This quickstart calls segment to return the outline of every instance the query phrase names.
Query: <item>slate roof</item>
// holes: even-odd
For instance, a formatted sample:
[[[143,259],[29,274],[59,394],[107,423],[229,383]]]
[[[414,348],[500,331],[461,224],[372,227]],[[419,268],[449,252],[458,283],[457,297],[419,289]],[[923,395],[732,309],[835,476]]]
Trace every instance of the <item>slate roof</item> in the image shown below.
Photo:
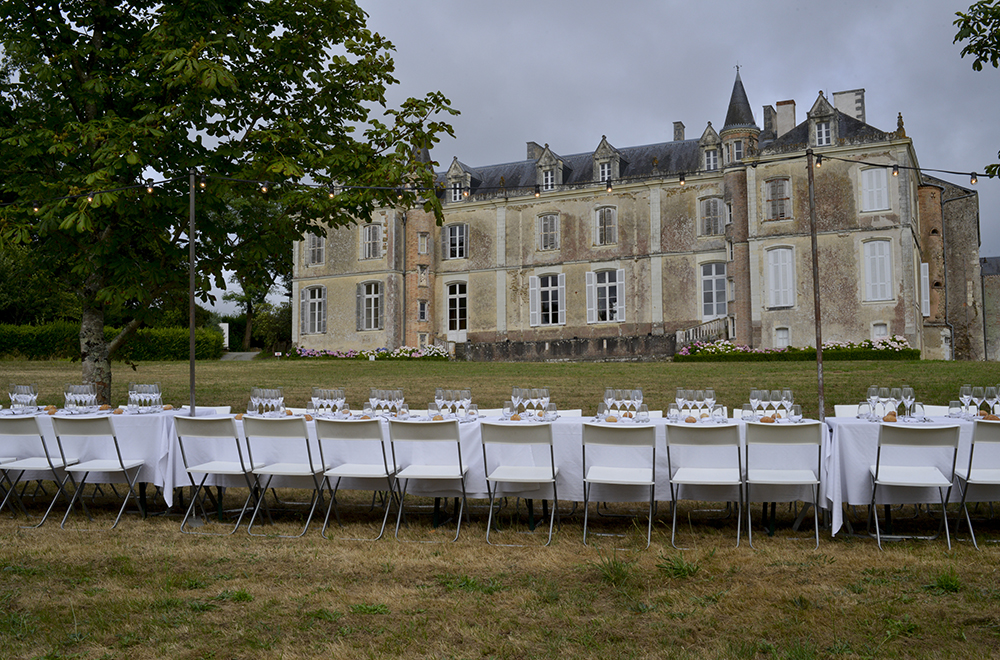
[[[838,122],[836,134],[838,144],[857,144],[892,140],[894,135],[876,128],[834,109],[834,118]],[[809,148],[809,118],[776,139],[772,140],[765,144],[762,141],[760,151],[761,155],[799,151]]]
[[[753,115],[745,90],[738,72],[737,72],[723,130],[735,128],[750,127],[757,128]]]

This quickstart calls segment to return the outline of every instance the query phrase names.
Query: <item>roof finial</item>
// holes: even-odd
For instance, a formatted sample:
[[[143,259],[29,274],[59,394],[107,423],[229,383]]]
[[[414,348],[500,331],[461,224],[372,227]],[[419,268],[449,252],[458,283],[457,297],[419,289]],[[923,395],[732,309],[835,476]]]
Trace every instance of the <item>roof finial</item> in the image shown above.
[[[741,66],[737,60],[735,67],[737,71],[737,75],[739,75],[740,70]]]

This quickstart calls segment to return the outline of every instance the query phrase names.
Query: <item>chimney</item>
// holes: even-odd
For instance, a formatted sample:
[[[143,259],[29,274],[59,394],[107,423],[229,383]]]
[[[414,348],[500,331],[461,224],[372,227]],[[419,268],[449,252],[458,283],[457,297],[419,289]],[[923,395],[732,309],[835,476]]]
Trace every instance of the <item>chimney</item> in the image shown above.
[[[682,121],[678,121],[673,122],[674,134],[673,141],[681,141],[685,140],[685,127]]]
[[[795,127],[797,123],[795,115],[796,111],[795,100],[777,101],[777,119],[775,129],[776,133],[776,137],[780,137]]]
[[[833,93],[834,105],[837,110],[862,122],[866,122],[865,115],[865,89],[857,89]]]
[[[767,135],[773,138],[776,137],[776,130],[777,116],[774,107],[770,105],[763,106],[763,127],[762,136]]]
[[[527,141],[527,160],[538,160],[543,153],[545,149],[533,141]]]

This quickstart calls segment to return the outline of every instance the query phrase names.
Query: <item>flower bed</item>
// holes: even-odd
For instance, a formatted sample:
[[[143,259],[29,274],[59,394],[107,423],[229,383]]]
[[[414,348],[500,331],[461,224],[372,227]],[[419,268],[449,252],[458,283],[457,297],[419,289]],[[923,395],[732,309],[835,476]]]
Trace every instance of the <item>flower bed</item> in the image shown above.
[[[382,360],[396,359],[403,360],[421,359],[426,360],[447,360],[449,356],[447,350],[439,346],[427,346],[423,348],[419,348],[408,346],[402,346],[391,351],[384,347],[359,351],[353,350],[321,350],[298,347],[279,356],[283,358],[329,359]]]
[[[812,347],[799,348],[791,347],[782,349],[768,348],[753,348],[724,340],[714,342],[697,342],[681,348],[674,356],[674,361],[804,361],[816,359],[816,349]],[[920,351],[910,347],[906,339],[898,335],[876,341],[866,340],[859,342],[823,342],[823,360],[915,360],[920,358]]]

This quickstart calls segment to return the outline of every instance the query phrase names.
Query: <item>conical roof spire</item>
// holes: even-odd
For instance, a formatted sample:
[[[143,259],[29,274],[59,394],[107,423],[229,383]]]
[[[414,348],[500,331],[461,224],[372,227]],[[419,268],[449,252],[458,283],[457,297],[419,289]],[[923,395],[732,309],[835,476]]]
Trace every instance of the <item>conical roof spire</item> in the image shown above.
[[[734,85],[723,131],[733,128],[746,127],[751,127],[759,129],[756,124],[753,115],[739,72],[737,71],[736,79]]]

